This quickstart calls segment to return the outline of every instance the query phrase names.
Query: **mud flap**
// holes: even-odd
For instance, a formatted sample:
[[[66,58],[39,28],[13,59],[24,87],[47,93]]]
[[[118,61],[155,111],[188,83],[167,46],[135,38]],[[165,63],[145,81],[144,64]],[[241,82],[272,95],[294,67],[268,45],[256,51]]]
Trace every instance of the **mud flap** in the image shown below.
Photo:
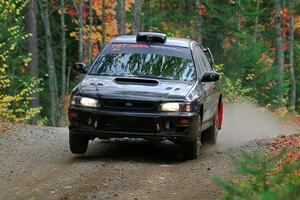
[[[219,113],[219,117],[218,128],[220,131],[222,127],[223,115],[223,103],[221,100],[220,104]]]

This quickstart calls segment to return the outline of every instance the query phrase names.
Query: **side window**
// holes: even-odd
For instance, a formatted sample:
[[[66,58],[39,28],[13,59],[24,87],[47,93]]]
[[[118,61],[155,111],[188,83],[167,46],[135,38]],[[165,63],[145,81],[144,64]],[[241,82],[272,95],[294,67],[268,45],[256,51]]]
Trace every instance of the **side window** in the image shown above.
[[[202,75],[206,72],[204,71],[208,71],[206,69],[204,60],[201,57],[201,53],[203,53],[200,47],[197,45],[196,47],[195,45],[194,52],[194,57],[196,66],[200,72],[200,75]]]
[[[200,52],[201,58],[203,61],[205,65],[205,71],[212,71],[211,65],[208,60],[206,56],[202,50]]]

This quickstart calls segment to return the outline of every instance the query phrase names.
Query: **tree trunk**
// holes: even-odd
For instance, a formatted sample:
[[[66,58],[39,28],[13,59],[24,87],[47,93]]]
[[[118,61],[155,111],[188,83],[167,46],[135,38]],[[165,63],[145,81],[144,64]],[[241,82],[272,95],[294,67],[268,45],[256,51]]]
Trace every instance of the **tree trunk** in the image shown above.
[[[71,70],[71,64],[69,64],[67,72],[66,88],[66,92],[69,93],[70,78]]]
[[[294,65],[295,67],[294,56],[294,44],[295,46],[294,35],[295,30],[294,27],[294,0],[289,0],[288,2],[290,17],[290,25],[289,36],[290,40],[289,47],[289,64],[291,83],[291,108],[292,112],[295,112],[296,102],[296,83],[295,72]]]
[[[254,35],[254,39],[256,43],[258,37],[259,31],[259,26],[258,28],[259,24],[259,20],[260,4],[260,0],[256,0],[256,15],[255,20]]]
[[[126,17],[125,8],[125,0],[118,0],[117,16],[118,20],[118,34],[120,35],[124,35],[126,32],[125,17]]]
[[[102,48],[104,48],[106,44],[106,19],[105,21],[106,16],[105,9],[106,9],[105,0],[102,0],[102,17],[101,15],[102,21],[101,27],[102,31]]]
[[[57,86],[55,72],[55,67],[53,53],[51,42],[52,38],[49,20],[49,15],[48,2],[47,0],[43,0],[42,3],[40,2],[41,11],[42,19],[44,24],[46,45],[47,64],[49,79],[50,100],[51,104],[51,111],[50,115],[51,119],[51,125],[53,126],[57,126],[57,95]]]
[[[92,39],[93,29],[92,31],[93,23],[93,0],[89,0],[89,40],[88,55],[89,64],[93,63],[92,62],[92,49],[93,43]]]
[[[200,0],[196,0],[196,31],[197,37],[196,35],[197,41],[200,45],[202,45],[202,18],[200,14],[201,5],[201,1]]]
[[[26,44],[26,52],[31,55],[31,60],[29,63],[29,74],[34,77],[38,78],[39,76],[38,55],[38,48],[37,27],[37,20],[36,22],[37,14],[37,5],[35,0],[30,0],[25,11],[25,30],[27,33],[31,33],[32,35],[28,40]],[[39,105],[39,94],[37,93],[32,96],[33,98],[31,102],[31,106],[36,107],[40,106]]]
[[[237,16],[238,14],[237,18],[238,16],[237,23],[238,21],[237,26],[237,31],[240,32],[241,30],[241,19],[240,21],[241,17],[241,0],[238,0],[237,3],[238,8],[237,9]]]
[[[284,53],[282,48],[283,42],[282,43],[282,38],[281,19],[282,21],[281,14],[281,7],[280,0],[276,0],[275,3],[275,14],[276,22],[275,20],[276,37],[277,55],[277,61],[279,77],[279,81],[278,82],[280,91],[279,94],[279,101],[281,105],[283,102],[283,88],[284,70]]]
[[[79,55],[79,62],[83,62],[84,61],[83,48],[83,41],[84,43],[83,38],[83,8],[84,0],[80,0],[79,5],[79,12],[78,16],[79,24],[79,52],[78,51]]]
[[[66,36],[65,17],[64,9],[65,5],[65,0],[61,0],[60,3],[60,8],[62,12],[61,15],[61,29],[62,33],[61,37],[62,53],[61,80],[61,95],[60,100],[61,98],[60,109],[60,120],[59,125],[62,126],[63,124],[64,118],[66,114],[65,110],[66,98]]]
[[[149,1],[145,1],[145,8],[146,6],[147,10],[145,10],[146,14],[145,17],[146,15],[145,19],[146,21],[144,29],[146,31],[151,31],[152,27],[152,0],[147,0]]]
[[[141,32],[141,23],[142,19],[141,18],[142,14],[143,0],[135,0],[134,9],[134,19],[132,28],[132,32],[133,34],[137,34],[140,30]]]

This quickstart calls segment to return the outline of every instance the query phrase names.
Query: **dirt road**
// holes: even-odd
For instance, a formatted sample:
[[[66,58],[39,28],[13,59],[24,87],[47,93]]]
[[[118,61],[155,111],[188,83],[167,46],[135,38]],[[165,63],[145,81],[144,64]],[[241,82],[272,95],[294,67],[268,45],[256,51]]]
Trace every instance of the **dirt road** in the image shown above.
[[[90,143],[88,153],[83,156],[74,156],[69,152],[68,141],[68,131],[64,128],[45,128],[28,126],[0,135],[0,199],[8,199],[154,199],[218,199],[223,191],[210,182],[213,176],[231,177],[232,166],[228,155],[238,152],[239,148],[257,148],[256,142],[247,143],[251,140],[277,136],[279,134],[291,134],[291,131],[283,130],[279,124],[269,115],[265,114],[262,110],[246,105],[227,105],[225,109],[224,130],[220,133],[219,142],[216,146],[203,146],[201,158],[193,161],[184,161],[181,148],[171,143],[155,144],[141,140],[116,140],[104,141],[96,140]]]

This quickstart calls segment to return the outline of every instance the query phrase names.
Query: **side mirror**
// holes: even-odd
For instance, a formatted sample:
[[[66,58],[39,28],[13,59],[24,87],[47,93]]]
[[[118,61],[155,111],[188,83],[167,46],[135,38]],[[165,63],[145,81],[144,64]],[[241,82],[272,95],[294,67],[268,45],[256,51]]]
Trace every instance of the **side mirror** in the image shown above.
[[[86,65],[83,63],[77,63],[73,65],[73,70],[75,70],[77,72],[84,74],[86,74],[88,70]]]
[[[213,71],[209,71],[211,72],[206,72],[203,76],[201,80],[203,82],[215,82],[219,80],[220,78],[220,76],[217,72]]]

